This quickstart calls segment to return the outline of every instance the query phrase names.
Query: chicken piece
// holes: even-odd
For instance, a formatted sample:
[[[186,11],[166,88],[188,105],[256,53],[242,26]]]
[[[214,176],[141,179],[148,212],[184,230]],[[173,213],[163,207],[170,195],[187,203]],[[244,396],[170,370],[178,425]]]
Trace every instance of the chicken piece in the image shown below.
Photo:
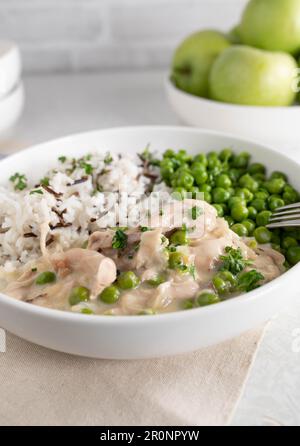
[[[167,259],[164,250],[165,246],[162,238],[163,234],[160,228],[153,230],[142,233],[140,244],[135,260],[137,269],[151,269],[154,267],[156,271],[160,271],[162,269],[166,267]]]
[[[121,296],[120,301],[120,307],[123,314],[138,314],[146,308],[147,308],[147,303],[150,298],[152,294],[152,290],[145,290],[137,289],[135,290],[131,290],[126,292]]]
[[[259,271],[264,277],[264,282],[268,282],[272,280],[280,275],[285,271],[284,264],[285,259],[283,255],[277,251],[274,250],[270,247],[266,246],[264,247],[260,247],[256,250],[257,256],[250,267],[247,269],[255,269]]]
[[[112,241],[115,233],[116,232],[111,229],[105,229],[107,230],[100,231],[96,231],[94,232],[90,235],[87,248],[90,250],[98,251],[103,249],[107,249],[112,247]]]
[[[64,276],[68,273],[74,273],[77,281],[83,280],[81,281],[89,281],[92,296],[98,295],[104,288],[108,286],[116,280],[116,266],[113,260],[95,251],[87,249],[75,248],[60,254],[53,255],[51,259],[53,265],[55,269]]]
[[[25,297],[28,289],[34,282],[35,276],[36,278],[36,273],[34,273],[31,269],[29,270],[23,271],[19,277],[15,280],[11,281],[6,287],[3,292],[6,293],[11,296],[19,300],[23,300]]]
[[[88,245],[88,249],[97,251],[101,251],[112,248],[113,239],[115,235],[116,231],[111,229],[107,229],[102,231],[96,231],[90,235]],[[140,228],[133,228],[125,231],[127,237],[127,241],[128,245],[132,245],[140,240],[142,234]]]

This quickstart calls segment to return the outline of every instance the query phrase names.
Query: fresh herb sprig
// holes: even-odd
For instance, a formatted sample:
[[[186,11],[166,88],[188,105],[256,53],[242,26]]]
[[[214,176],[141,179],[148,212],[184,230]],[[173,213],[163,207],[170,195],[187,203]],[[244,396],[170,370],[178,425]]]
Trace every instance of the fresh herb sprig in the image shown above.
[[[25,175],[24,174],[16,173],[9,178],[9,179],[14,185],[14,189],[17,190],[21,191],[25,189],[27,186],[27,179]]]
[[[237,274],[244,270],[246,266],[247,266],[251,265],[252,261],[244,259],[240,248],[235,249],[229,246],[228,245],[225,249],[225,251],[226,255],[221,255],[220,258],[221,262],[222,260],[222,265],[220,269],[222,271],[226,270],[231,272],[233,274]]]
[[[127,245],[127,241],[128,237],[126,233],[122,230],[121,229],[117,229],[114,235],[112,242],[112,248],[115,249],[124,249]]]

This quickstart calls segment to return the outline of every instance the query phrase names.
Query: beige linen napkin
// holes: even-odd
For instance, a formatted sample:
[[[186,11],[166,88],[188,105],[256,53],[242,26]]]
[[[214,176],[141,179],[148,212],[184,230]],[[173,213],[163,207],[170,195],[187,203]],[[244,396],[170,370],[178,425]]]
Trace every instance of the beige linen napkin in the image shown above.
[[[0,425],[74,425],[123,426],[146,425],[179,426],[224,425],[229,421],[240,395],[262,335],[262,328],[247,333],[233,340],[194,353],[161,359],[126,361],[94,360],[60,353],[43,348],[7,334],[7,353],[0,353]]]

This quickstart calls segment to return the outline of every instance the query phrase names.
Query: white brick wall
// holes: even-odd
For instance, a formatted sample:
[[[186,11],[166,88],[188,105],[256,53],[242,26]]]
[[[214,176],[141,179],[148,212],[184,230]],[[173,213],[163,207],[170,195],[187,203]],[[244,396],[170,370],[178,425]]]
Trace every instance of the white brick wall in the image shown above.
[[[52,71],[93,70],[140,67],[165,67],[169,62],[173,49],[184,36],[195,30],[208,27],[218,28],[225,31],[238,22],[242,9],[248,0],[0,0],[0,39],[15,39],[21,47],[26,71]]]

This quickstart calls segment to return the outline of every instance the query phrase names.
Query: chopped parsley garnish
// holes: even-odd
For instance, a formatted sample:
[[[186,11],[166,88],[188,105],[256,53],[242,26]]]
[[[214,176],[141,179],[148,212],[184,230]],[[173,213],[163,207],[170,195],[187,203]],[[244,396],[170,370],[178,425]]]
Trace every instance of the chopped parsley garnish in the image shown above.
[[[40,194],[43,195],[43,191],[40,189],[34,189],[36,190],[32,190],[30,193],[30,195],[36,194]]]
[[[104,159],[104,163],[108,165],[108,164],[112,164],[110,163],[114,160],[113,159],[110,153],[107,153]]]
[[[190,209],[190,216],[192,220],[196,220],[199,216],[203,214],[203,212],[202,208],[198,207],[199,206],[195,206]]]
[[[49,177],[45,177],[40,180],[40,185],[45,186],[49,186],[50,181]]]
[[[126,234],[123,230],[119,229],[117,229],[114,235],[112,242],[112,248],[115,249],[124,249],[127,245],[127,238],[128,238]]]
[[[244,268],[252,263],[250,260],[248,260],[244,259],[240,248],[235,249],[229,246],[228,245],[225,249],[225,253],[228,255],[221,255],[219,259],[223,262],[221,267],[220,270],[225,270],[229,271],[233,274],[237,274],[241,272]]]
[[[25,175],[23,174],[15,173],[15,174],[11,176],[9,180],[13,183],[14,183],[14,189],[17,190],[21,191],[25,189],[27,186],[27,179]]]
[[[87,175],[91,175],[93,172],[93,166],[89,163],[84,160],[85,159],[81,159],[79,162],[79,167],[83,169],[84,169],[84,170]]]
[[[67,159],[67,157],[65,156],[61,156],[57,159],[62,163],[65,163]]]
[[[35,267],[30,270],[33,272],[37,272],[37,268]]]
[[[142,227],[140,228],[141,232],[146,232],[150,230],[148,227]]]
[[[259,287],[260,285],[259,281],[260,283],[264,278],[264,277],[261,273],[256,270],[250,270],[250,271],[242,273],[237,277],[237,288],[241,291],[249,292]]]

